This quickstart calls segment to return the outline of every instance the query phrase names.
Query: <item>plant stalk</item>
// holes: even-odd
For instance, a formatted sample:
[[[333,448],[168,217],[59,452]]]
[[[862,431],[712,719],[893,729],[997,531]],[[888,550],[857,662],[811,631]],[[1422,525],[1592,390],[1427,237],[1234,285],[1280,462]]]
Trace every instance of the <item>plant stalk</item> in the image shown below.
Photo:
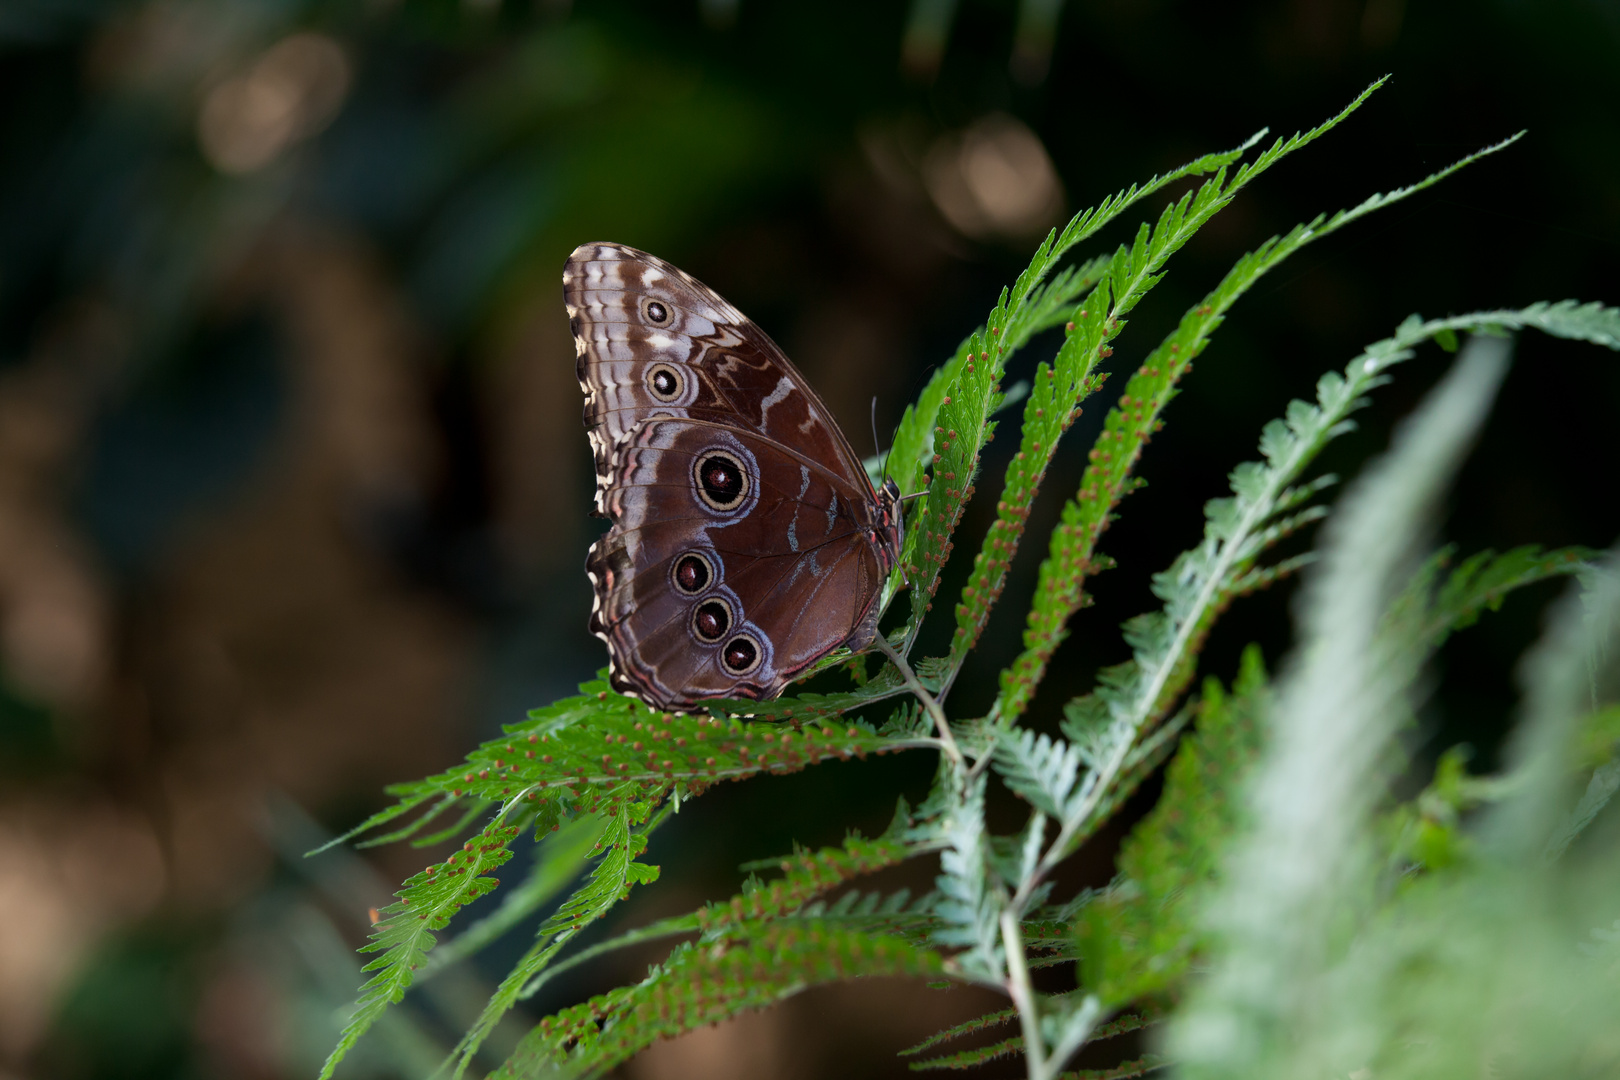
[[[907,687],[917,698],[929,715],[940,735],[943,750],[952,760],[958,771],[963,768],[964,758],[951,730],[947,719],[938,701],[921,682],[905,658],[893,648],[881,632],[874,640],[874,646],[887,657],[901,675]]]
[[[1033,987],[1025,958],[1017,912],[1010,907],[1004,907],[999,919],[1006,956],[1007,972],[1007,990],[1018,1012],[1025,1045],[1028,1080],[1048,1080],[1049,1071]]]

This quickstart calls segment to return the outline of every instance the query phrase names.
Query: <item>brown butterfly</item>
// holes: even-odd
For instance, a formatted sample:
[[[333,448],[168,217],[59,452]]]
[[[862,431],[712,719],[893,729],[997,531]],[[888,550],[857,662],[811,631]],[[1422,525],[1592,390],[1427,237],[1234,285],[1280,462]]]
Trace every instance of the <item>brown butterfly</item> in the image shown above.
[[[613,687],[657,707],[678,709],[715,698],[769,699],[840,645],[863,650],[877,634],[878,597],[902,550],[901,494],[892,480],[877,489],[823,403],[775,342],[718,294],[667,262],[623,245],[595,242],[575,249],[563,272],[565,303],[578,354],[577,372],[585,397],[584,417],[597,471],[596,514],[613,522],[585,563],[596,594],[589,628],[609,645]]]

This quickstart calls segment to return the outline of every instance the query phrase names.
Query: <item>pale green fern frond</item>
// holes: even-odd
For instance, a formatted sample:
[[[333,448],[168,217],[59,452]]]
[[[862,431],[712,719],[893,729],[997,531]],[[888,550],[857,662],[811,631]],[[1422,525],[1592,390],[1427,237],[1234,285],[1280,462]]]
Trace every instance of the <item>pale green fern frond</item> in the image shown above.
[[[1454,369],[1400,432],[1393,450],[1345,496],[1326,539],[1319,571],[1308,583],[1299,656],[1278,688],[1271,711],[1271,742],[1251,795],[1252,830],[1232,856],[1223,892],[1210,908],[1220,946],[1212,976],[1173,1028],[1173,1046],[1189,1077],[1257,1077],[1295,1074],[1303,1062],[1293,1062],[1280,1035],[1310,1008],[1300,994],[1301,982],[1327,958],[1326,925],[1311,914],[1335,903],[1344,882],[1360,872],[1365,856],[1357,837],[1377,791],[1375,771],[1403,710],[1392,707],[1410,681],[1403,656],[1378,648],[1378,628],[1421,544],[1433,509],[1487,412],[1507,367],[1508,343],[1492,338],[1475,338]]]

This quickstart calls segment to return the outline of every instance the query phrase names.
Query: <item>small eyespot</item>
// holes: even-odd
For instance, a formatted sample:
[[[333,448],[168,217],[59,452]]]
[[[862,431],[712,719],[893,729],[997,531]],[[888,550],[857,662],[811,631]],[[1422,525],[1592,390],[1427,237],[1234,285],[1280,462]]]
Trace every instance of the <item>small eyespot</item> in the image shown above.
[[[685,380],[683,374],[676,368],[670,365],[661,363],[653,365],[649,370],[646,379],[646,384],[650,393],[658,400],[668,402],[677,399],[683,391]]]
[[[714,578],[714,569],[709,559],[704,555],[694,552],[688,552],[675,561],[672,571],[672,577],[675,586],[679,591],[688,595],[695,595],[702,592]]]
[[[729,605],[721,599],[713,598],[698,605],[693,614],[692,621],[692,630],[700,640],[711,643],[720,640],[732,626],[732,615]]]
[[[661,301],[649,298],[644,300],[642,306],[642,313],[647,322],[657,327],[667,327],[674,322],[674,312],[668,305]]]
[[[721,662],[724,669],[731,675],[745,675],[753,671],[760,663],[761,651],[757,642],[750,634],[739,634],[726,642],[721,652]]]
[[[749,476],[739,461],[729,453],[718,450],[711,450],[697,456],[694,473],[699,496],[706,505],[717,511],[727,511],[737,508],[748,495],[750,488]]]

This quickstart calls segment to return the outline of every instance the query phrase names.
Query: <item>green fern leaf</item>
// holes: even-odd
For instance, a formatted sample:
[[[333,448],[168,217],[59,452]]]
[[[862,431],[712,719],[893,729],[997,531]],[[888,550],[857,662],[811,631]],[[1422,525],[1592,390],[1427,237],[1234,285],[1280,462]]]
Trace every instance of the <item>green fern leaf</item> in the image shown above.
[[[495,1077],[513,1079],[558,1071],[574,1076],[597,1076],[653,1042],[765,1006],[813,986],[857,976],[938,977],[945,969],[940,956],[893,936],[868,934],[823,921],[786,925],[770,922],[740,927],[739,939],[722,946],[683,945],[639,984],[600,996],[542,1021],[524,1040]]]
[[[1221,171],[1252,145],[1253,140],[1234,151],[1206,156],[1077,214],[1062,231],[1049,234],[1010,290],[1005,289],[982,329],[971,335],[928,384],[916,404],[902,418],[891,455],[894,477],[904,490],[929,492],[908,533],[901,561],[914,587],[908,644],[928,608],[938,584],[938,574],[951,552],[950,538],[959,523],[963,506],[970,497],[981,451],[994,433],[992,418],[1004,402],[1000,384],[1008,360],[1036,333],[1070,319],[1073,303],[1119,260],[1097,260],[1053,277],[1054,269],[1066,253],[1142,198],[1183,177]],[[1076,346],[1069,354],[1079,362],[1083,352]]]
[[[1003,976],[1004,954],[1000,937],[998,904],[989,877],[989,847],[984,824],[985,778],[982,774],[970,781],[961,799],[938,825],[938,836],[948,845],[940,854],[941,873],[935,881],[941,897],[935,908],[942,924],[933,937],[940,945],[965,947],[953,959],[963,973],[971,979],[999,987]]]
[[[1066,1071],[1058,1075],[1058,1080],[1134,1080],[1147,1074],[1167,1067],[1173,1062],[1168,1056],[1158,1054],[1148,1054],[1106,1069],[1090,1069]]]
[[[505,736],[489,741],[469,754],[465,765],[419,781],[393,785],[387,789],[400,800],[344,835],[351,838],[431,803],[422,818],[377,840],[410,837],[427,821],[455,807],[464,811],[453,825],[412,842],[424,845],[456,836],[494,805],[510,816],[518,810],[546,827],[596,813],[625,782],[649,798],[677,788],[683,798],[695,797],[719,780],[738,780],[764,772],[783,774],[820,762],[934,745],[933,740],[913,735],[885,739],[868,724],[828,720],[835,709],[868,703],[882,695],[880,687],[865,695],[846,695],[833,705],[814,697],[777,703],[777,715],[795,715],[795,723],[774,727],[737,718],[661,712],[611,691],[604,679],[584,684],[580,694],[531,713],[528,721],[507,727]]]
[[[1211,293],[1185,315],[1175,331],[1146,358],[1106,417],[1076,498],[1066,503],[1041,567],[1024,637],[1025,649],[1004,675],[994,714],[1005,724],[1023,711],[1063,635],[1067,620],[1084,604],[1083,581],[1100,567],[1095,548],[1119,501],[1138,484],[1131,474],[1179,383],[1223,320],[1225,312],[1263,276],[1303,246],[1381,208],[1439,182],[1457,170],[1512,143],[1512,139],[1465,158],[1411,186],[1371,197],[1352,209],[1299,226],[1240,259]],[[1371,375],[1358,379],[1350,397],[1336,375],[1318,387],[1319,406],[1291,405],[1285,422],[1268,424],[1260,445],[1269,469],[1256,464],[1240,466],[1231,477],[1237,500],[1223,500],[1211,506],[1203,561],[1221,556],[1250,564],[1264,546],[1248,538],[1217,553],[1210,545],[1238,539],[1228,532],[1277,525],[1260,539],[1279,539],[1289,526],[1271,520],[1279,511],[1296,504],[1301,493],[1286,490],[1325,441],[1346,429],[1337,426],[1376,380]],[[1247,182],[1289,150],[1310,141],[1340,121],[1348,111],[1309,133],[1276,145],[1222,187],[1220,174],[1187,199],[1166,210],[1151,236],[1142,233],[1129,256],[1116,256],[1114,304],[1108,325],[1135,304],[1155,279],[1153,272]],[[1140,687],[1149,697],[1120,712],[1116,741],[1127,743],[1147,717],[1167,710],[1176,691],[1167,678],[1180,656],[1169,656],[1170,668],[1144,666]],[[1218,591],[1236,580],[1225,575],[1205,576],[1202,590],[1178,585],[1195,567],[1179,565],[1155,581],[1155,590],[1188,608],[1211,609],[1230,595]],[[1600,312],[1561,316],[1563,325],[1599,334],[1608,328]],[[1202,622],[1196,612],[1167,608],[1184,643]],[[1321,422],[1331,403],[1338,416],[1331,424]],[[1245,521],[1245,511],[1259,516]]]
[[[1484,611],[1496,611],[1510,592],[1533,583],[1578,572],[1590,565],[1601,554],[1588,548],[1573,547],[1544,552],[1536,545],[1526,545],[1498,555],[1488,550],[1480,552],[1459,564],[1436,594],[1419,632],[1427,648],[1436,648],[1455,630],[1472,625]]]
[[[913,1071],[956,1070],[971,1068],[1002,1058],[1023,1053],[1025,1044],[1022,1036],[1015,1036],[987,1046],[911,1063],[907,1067]]]
[[[559,893],[575,878],[599,843],[604,824],[600,819],[588,818],[571,822],[568,827],[547,837],[535,847],[533,866],[524,881],[506,893],[499,908],[435,950],[418,977],[425,979],[444,967],[473,955],[534,913]]]
[[[1224,846],[1237,824],[1237,791],[1260,749],[1262,715],[1268,695],[1267,679],[1258,649],[1252,646],[1244,653],[1241,671],[1230,695],[1214,679],[1206,680],[1195,735],[1183,741],[1170,766],[1159,802],[1127,839],[1118,857],[1119,879],[1078,913],[1075,926],[1083,983],[1109,1005],[1120,1006],[1174,983],[1185,973],[1198,939],[1193,921],[1201,891],[1213,878]]]
[[[908,1048],[899,1051],[899,1056],[912,1056],[945,1042],[1010,1022],[1017,1018],[1017,1010],[1013,1008],[1005,1008],[984,1015],[943,1030]]]
[[[354,1011],[346,1021],[338,1043],[322,1066],[321,1080],[331,1076],[335,1067],[389,1005],[400,1002],[436,941],[433,931],[443,929],[461,908],[496,888],[499,882],[485,875],[511,858],[510,844],[523,830],[499,817],[442,863],[411,876],[397,894],[399,901],[384,908],[362,952],[380,952],[384,955],[364,966],[363,970],[376,972],[362,988]]]
[[[853,834],[840,846],[783,857],[778,863],[784,877],[736,895],[728,901],[707,905],[696,913],[697,924],[709,938],[724,937],[733,927],[755,924],[799,910],[813,899],[860,875],[867,874],[901,862],[912,853],[907,845],[888,837],[869,839]]]
[[[612,791],[604,827],[594,848],[604,854],[585,883],[538,929],[535,942],[502,981],[479,1016],[451,1054],[455,1061],[453,1076],[459,1079],[488,1035],[568,941],[627,896],[633,885],[650,883],[658,877],[659,867],[636,863],[635,858],[646,850],[648,836],[670,814],[670,803],[655,812],[655,801],[636,797],[638,786],[627,781]]]
[[[991,1045],[909,1064],[908,1068],[917,1071],[968,1068],[1023,1051],[1025,1046],[1023,1036],[1014,1036]],[[1004,1009],[963,1023],[941,1032],[912,1047],[899,1052],[901,1056],[910,1056],[944,1042],[1009,1022],[1017,1017],[1016,1009]],[[1156,1025],[1164,1020],[1164,1010],[1157,1008],[1146,1008],[1138,1012],[1125,1014],[1107,1023],[1098,1025],[1091,1031],[1087,1044]],[[1054,1005],[1064,1000],[1065,995],[1047,999],[1048,1003]]]
[[[1023,730],[998,742],[995,748],[995,766],[1010,789],[1047,815],[1060,821],[1067,818],[1081,763],[1082,751],[1063,742],[1029,730]]]

